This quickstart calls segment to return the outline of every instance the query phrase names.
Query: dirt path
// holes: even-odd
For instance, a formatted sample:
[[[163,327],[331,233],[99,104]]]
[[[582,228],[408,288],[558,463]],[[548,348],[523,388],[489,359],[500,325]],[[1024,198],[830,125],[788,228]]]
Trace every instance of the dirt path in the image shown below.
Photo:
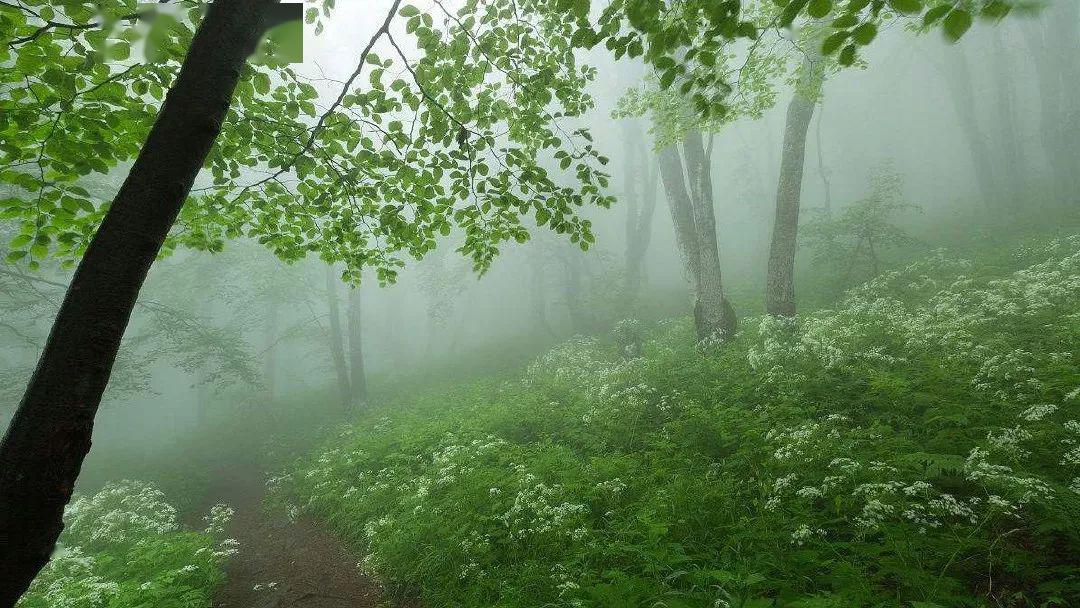
[[[230,504],[237,511],[227,530],[229,537],[240,541],[240,550],[226,566],[228,581],[214,598],[214,608],[374,608],[379,605],[379,591],[376,583],[360,574],[356,565],[358,560],[337,539],[323,531],[314,522],[303,518],[291,523],[283,514],[267,513],[261,504],[265,492],[262,475],[252,470],[233,469],[219,474],[210,494],[211,503],[223,502]]]

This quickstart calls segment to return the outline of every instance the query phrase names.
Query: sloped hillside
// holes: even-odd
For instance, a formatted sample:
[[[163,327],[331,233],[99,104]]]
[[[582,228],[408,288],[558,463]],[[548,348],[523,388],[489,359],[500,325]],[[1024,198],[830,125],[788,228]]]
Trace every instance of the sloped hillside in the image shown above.
[[[364,566],[399,596],[420,596],[427,606],[918,606],[1080,606],[1080,240],[1079,236],[1021,248],[993,267],[939,253],[849,292],[837,306],[790,320],[747,319],[736,343],[717,352],[694,344],[688,320],[675,319],[647,329],[625,321],[610,338],[576,338],[539,357],[516,381],[477,383],[410,399],[404,406],[378,408],[276,481],[277,497],[325,522],[367,556]],[[636,334],[645,338],[636,357]]]

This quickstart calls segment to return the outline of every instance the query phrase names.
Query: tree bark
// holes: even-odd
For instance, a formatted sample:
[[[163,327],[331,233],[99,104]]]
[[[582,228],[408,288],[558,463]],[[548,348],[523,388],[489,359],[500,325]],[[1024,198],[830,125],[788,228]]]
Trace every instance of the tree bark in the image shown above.
[[[583,288],[585,271],[584,266],[585,261],[581,251],[575,245],[572,249],[568,249],[562,257],[565,268],[564,282],[563,286],[564,299],[567,309],[571,330],[575,334],[588,334],[593,327],[592,317],[584,302]]]
[[[949,87],[958,122],[968,146],[973,164],[977,187],[985,205],[988,209],[996,214],[999,207],[1001,190],[997,172],[993,166],[991,149],[979,124],[975,97],[970,69],[962,48],[946,48],[944,55],[947,68],[945,79]]]
[[[1070,70],[1075,70],[1073,59],[1080,50],[1080,35],[1075,21],[1080,20],[1077,14],[1080,8],[1064,3],[1046,11],[1038,20],[1032,19],[1023,21],[1020,25],[1030,56],[1038,84],[1040,141],[1050,169],[1051,193],[1058,203],[1068,203],[1071,196],[1075,196],[1079,168],[1075,153],[1071,149],[1076,139],[1070,136],[1070,115],[1073,121],[1080,119],[1080,84],[1068,82]]]
[[[546,269],[544,264],[543,251],[539,247],[535,247],[528,253],[529,267],[529,298],[533,321],[537,332],[554,338],[556,334],[552,328],[547,315],[548,295],[546,284]]]
[[[797,245],[802,185],[804,173],[806,141],[810,124],[815,110],[820,79],[816,71],[815,61],[819,54],[809,56],[804,64],[792,98],[788,105],[776,199],[775,213],[766,278],[765,307],[768,315],[794,317],[796,310],[794,283],[794,270]]]
[[[656,206],[656,189],[658,178],[658,165],[649,161],[644,138],[638,130],[628,125],[625,129],[625,142],[627,154],[623,196],[627,210],[625,225],[626,251],[625,262],[625,295],[627,306],[632,307],[640,292],[644,274],[644,262],[651,241],[653,220]]]
[[[368,399],[367,384],[363,350],[362,313],[361,295],[358,287],[349,289],[347,320],[349,355],[349,375],[351,403],[353,407],[362,407]]]
[[[175,82],[133,166],[75,272],[33,376],[0,445],[0,608],[11,608],[51,556],[63,527],[62,517],[84,459],[90,448],[94,419],[140,288],[221,128],[245,62],[262,35],[273,0],[220,0],[210,5],[207,16],[197,32]]]
[[[684,138],[682,147],[687,167],[686,172],[678,148],[670,146],[660,151],[660,171],[675,228],[676,238],[693,284],[695,328],[699,339],[725,341],[735,333],[736,319],[734,310],[724,295],[713,205],[713,193],[709,158],[700,131],[695,129],[688,132]]]
[[[1025,177],[1028,173],[1024,166],[1024,154],[1018,122],[1014,72],[1010,53],[1006,50],[1000,26],[994,29],[991,43],[993,60],[989,62],[992,66],[996,96],[995,105],[995,119],[1000,139],[996,148],[999,154],[999,165],[1001,169],[1001,177],[1005,182],[1005,194],[1009,199],[1006,207],[1011,211],[1015,211],[1018,205],[1025,204],[1022,200],[1026,191]]]
[[[263,374],[267,401],[271,406],[275,397],[276,381],[278,365],[278,354],[277,343],[279,339],[280,311],[280,301],[274,296],[277,294],[270,294],[269,298],[265,328],[264,370]]]
[[[326,287],[328,308],[329,326],[327,338],[342,407],[346,411],[350,411],[352,406],[352,390],[350,384],[348,365],[346,358],[341,319],[340,307],[338,298],[339,280],[332,266],[328,265],[326,269]]]

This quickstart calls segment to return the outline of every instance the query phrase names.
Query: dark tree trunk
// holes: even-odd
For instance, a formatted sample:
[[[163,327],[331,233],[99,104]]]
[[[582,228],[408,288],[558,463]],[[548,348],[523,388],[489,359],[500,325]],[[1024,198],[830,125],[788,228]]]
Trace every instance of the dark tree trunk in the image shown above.
[[[709,158],[700,131],[692,130],[684,138],[682,147],[687,167],[686,172],[678,149],[672,145],[660,151],[660,171],[675,228],[677,242],[682,253],[693,285],[695,326],[699,340],[726,340],[735,333],[736,317],[732,307],[724,295],[713,205],[713,194]]]
[[[831,218],[832,214],[832,192],[830,174],[825,162],[821,134],[821,127],[824,110],[824,100],[818,102],[821,107],[817,110],[816,139],[817,167],[819,176],[822,182],[824,195],[822,211],[826,216]]]
[[[638,129],[627,126],[625,130],[627,161],[625,172],[623,197],[626,204],[625,236],[626,240],[625,296],[628,307],[632,307],[638,297],[644,277],[644,262],[651,241],[653,221],[657,199],[656,195],[658,166],[655,162],[650,162],[646,147],[646,141]]]
[[[1070,82],[1078,77],[1075,58],[1080,51],[1080,24],[1080,10],[1075,3],[1065,2],[1044,11],[1039,20],[1031,19],[1021,22],[1021,29],[1030,54],[1038,84],[1040,141],[1050,169],[1051,193],[1058,203],[1068,203],[1075,200],[1080,170],[1080,161],[1077,157],[1075,130],[1080,119],[1080,83]]]
[[[1051,13],[1051,28],[1050,37],[1059,45],[1054,55],[1062,84],[1062,104],[1063,110],[1059,127],[1061,147],[1060,154],[1068,166],[1064,195],[1065,203],[1075,205],[1080,199],[1080,63],[1077,59],[1080,54],[1080,4],[1074,0],[1062,0],[1054,5],[1055,12]]]
[[[995,105],[995,118],[1000,139],[996,147],[999,154],[999,164],[1008,202],[1006,206],[1011,212],[1024,203],[1025,181],[1024,153],[1018,123],[1016,91],[1014,85],[1015,81],[1011,56],[1005,46],[999,26],[995,29],[991,43],[993,60],[989,62],[992,66],[996,96]]]
[[[572,332],[576,334],[587,334],[592,328],[592,317],[584,301],[583,289],[585,275],[584,258],[581,251],[575,247],[564,254],[563,259],[565,268],[564,285],[564,298]]]
[[[207,365],[210,359],[205,357],[195,374],[196,390],[196,423],[198,431],[204,431],[209,427],[210,411],[212,399],[211,376],[208,372]],[[213,326],[213,306],[211,300],[203,300],[197,303],[199,323],[206,327]]]
[[[327,338],[342,406],[345,411],[350,411],[352,406],[352,390],[350,384],[348,365],[346,358],[341,319],[340,307],[338,298],[339,280],[332,266],[326,266],[326,285],[329,325]]]
[[[546,271],[544,263],[543,253],[539,248],[535,248],[528,255],[530,271],[529,276],[529,297],[533,321],[537,330],[548,336],[556,336],[555,332],[552,328],[547,315],[548,298],[546,284]]]
[[[62,518],[84,458],[90,448],[94,419],[123,335],[142,284],[220,130],[238,80],[265,27],[271,0],[220,0],[212,4],[192,43],[189,52],[139,155],[74,274],[38,364],[0,446],[0,608],[11,608],[48,560],[63,528]]]
[[[349,290],[347,320],[349,355],[349,379],[351,391],[351,402],[355,408],[364,405],[368,399],[366,375],[363,351],[362,310],[361,296],[359,288],[354,287]]]
[[[267,400],[271,406],[275,396],[276,381],[278,365],[278,350],[276,344],[279,339],[280,311],[280,301],[271,293],[268,305],[265,332],[264,370],[263,374]]]
[[[820,78],[815,71],[814,59],[820,55],[814,55],[806,61],[787,111],[774,220],[766,278],[765,307],[768,314],[776,316],[794,316],[796,311],[794,283],[794,270],[797,245],[807,133],[815,110]]]
[[[944,54],[947,72],[944,76],[948,85],[959,125],[968,146],[975,174],[977,188],[987,208],[996,213],[1001,203],[1001,190],[997,172],[992,162],[993,156],[984,133],[979,125],[976,101],[970,69],[962,47],[946,49]]]

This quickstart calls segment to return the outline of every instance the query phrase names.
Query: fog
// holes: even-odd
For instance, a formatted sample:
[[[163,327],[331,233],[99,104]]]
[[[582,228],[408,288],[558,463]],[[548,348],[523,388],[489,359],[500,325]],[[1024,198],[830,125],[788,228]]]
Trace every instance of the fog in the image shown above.
[[[987,229],[970,148],[958,118],[958,101],[950,90],[949,54],[970,62],[975,108],[968,108],[991,150],[1007,147],[1008,126],[1020,145],[1020,182],[1009,186],[1026,193],[1022,211],[1008,221],[1037,223],[1041,213],[1057,204],[1042,194],[1050,173],[1039,133],[1040,103],[1035,61],[1021,29],[1038,26],[1036,17],[1021,17],[997,25],[979,24],[956,46],[937,33],[917,34],[898,26],[885,29],[857,66],[828,77],[807,141],[803,196],[804,215],[825,204],[826,192],[836,210],[865,196],[872,176],[886,166],[903,180],[902,198],[918,207],[896,218],[931,249],[966,229],[978,233]],[[140,330],[173,313],[138,307],[127,337],[128,360],[122,360],[100,420],[84,480],[101,479],[93,472],[118,457],[141,460],[164,448],[181,450],[200,433],[204,408],[216,416],[259,408],[264,400],[326,391],[333,381],[324,263],[311,259],[289,266],[255,244],[241,241],[227,243],[224,253],[180,251],[155,266],[143,295],[205,327]],[[514,369],[544,347],[576,333],[602,333],[620,318],[658,319],[684,313],[692,297],[662,190],[654,175],[656,205],[645,263],[642,297],[627,308],[620,293],[626,246],[626,204],[621,199],[610,209],[585,209],[598,238],[587,253],[557,236],[534,230],[529,243],[506,243],[490,271],[477,276],[452,235],[421,261],[409,260],[395,284],[383,286],[366,276],[361,288],[364,364],[375,387],[417,382],[439,369],[465,375]],[[775,85],[775,102],[758,118],[741,118],[713,132],[712,172],[720,253],[726,282],[742,315],[760,312],[790,85],[782,76]],[[629,88],[647,86],[640,60],[615,61],[602,48],[581,56],[600,73],[590,87],[596,106],[583,121],[610,162],[611,194],[619,198],[627,180],[628,150],[639,145],[655,166],[655,146],[648,119],[612,118],[613,110]],[[352,61],[384,12],[363,3],[343,3],[318,37],[308,30],[302,72],[319,81],[327,96],[356,68]],[[5,337],[6,403],[15,403],[36,358],[36,348]],[[48,303],[29,321],[21,310],[5,309],[5,321],[43,337],[49,321]],[[56,286],[38,285],[33,291],[54,304],[63,293]],[[1001,84],[1007,84],[1007,125],[1002,123]],[[581,273],[577,287],[567,284],[571,267]],[[336,297],[344,304],[349,286],[338,284]],[[641,190],[648,177],[638,172],[630,177]],[[1003,65],[979,61],[996,52]],[[205,344],[164,345],[202,338]],[[116,187],[120,171],[101,188]],[[225,354],[214,340],[231,341]],[[63,270],[49,276],[63,283]],[[800,268],[811,262],[800,253]]]
[[[343,265],[329,266],[315,254],[288,264],[250,238],[231,239],[216,253],[179,248],[154,263],[125,335],[77,488],[88,493],[115,479],[136,478],[157,482],[185,511],[203,508],[221,471],[258,469],[265,475],[305,453],[359,412],[378,412],[411,395],[480,380],[496,383],[512,379],[546,350],[579,334],[608,340],[620,319],[637,319],[648,325],[694,315],[695,284],[677,236],[665,184],[658,170],[660,147],[652,117],[614,117],[629,90],[650,91],[657,84],[640,58],[615,60],[602,45],[577,57],[598,71],[588,90],[596,104],[585,116],[563,121],[566,130],[587,126],[600,153],[609,158],[611,209],[581,208],[597,239],[587,251],[525,217],[528,242],[504,241],[489,271],[476,273],[472,260],[457,251],[464,236],[455,230],[420,260],[407,257],[395,282],[382,284],[372,271],[356,287],[342,280]],[[955,45],[936,30],[918,33],[899,20],[887,22],[854,66],[828,71],[809,124],[801,184],[801,230],[794,271],[799,312],[829,308],[847,288],[942,248],[964,252],[1030,235],[1060,235],[1077,226],[1075,192],[1064,201],[1055,189],[1054,156],[1080,157],[1079,140],[1051,147],[1050,107],[1070,122],[1057,128],[1075,130],[1080,108],[1076,98],[1043,99],[1060,66],[1044,63],[1061,54],[1076,62],[1075,43],[1042,38],[1063,7],[1059,2],[1037,16],[1012,15],[1000,23],[980,21]],[[769,101],[758,116],[741,116],[705,132],[724,292],[738,316],[741,332],[765,312],[765,293],[788,111],[801,58],[785,29],[768,40],[784,68],[769,80]],[[46,261],[36,273],[10,262],[0,269],[0,426],[6,427],[39,357],[72,271]],[[318,36],[307,27],[304,63],[293,67],[320,91],[319,109],[330,104],[391,2],[341,1]],[[873,251],[873,272],[811,243],[805,226],[873,196],[882,180],[890,184],[890,229],[903,235]],[[87,187],[109,199],[131,167],[123,163],[105,176],[87,178]],[[647,235],[637,289],[628,290],[629,257],[640,234]],[[575,184],[550,157],[544,162],[565,186]],[[366,378],[366,396],[354,401],[357,373]],[[990,166],[991,191],[979,165]],[[5,242],[18,227],[5,225]],[[254,181],[261,173],[243,169]]]

